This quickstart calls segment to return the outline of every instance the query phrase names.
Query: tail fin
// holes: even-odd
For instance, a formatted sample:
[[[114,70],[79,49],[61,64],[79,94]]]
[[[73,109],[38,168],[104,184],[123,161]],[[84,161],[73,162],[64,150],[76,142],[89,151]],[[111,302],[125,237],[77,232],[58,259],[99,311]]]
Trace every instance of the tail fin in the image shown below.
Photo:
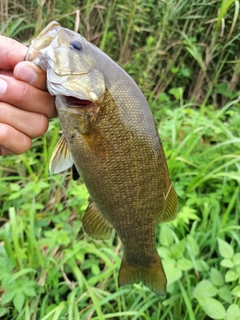
[[[146,266],[128,263],[124,257],[123,258],[119,273],[119,277],[118,282],[119,282],[119,286],[123,286],[132,284],[137,282],[141,282],[145,285],[151,290],[157,294],[162,295],[162,296],[166,295],[166,286],[167,282],[165,273],[160,259],[156,253],[156,261]]]

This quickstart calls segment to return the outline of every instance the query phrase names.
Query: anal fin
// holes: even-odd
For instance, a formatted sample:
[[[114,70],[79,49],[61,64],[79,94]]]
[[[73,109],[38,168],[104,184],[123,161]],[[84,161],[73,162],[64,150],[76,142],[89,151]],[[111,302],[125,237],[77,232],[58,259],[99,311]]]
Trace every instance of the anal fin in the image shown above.
[[[83,228],[84,232],[91,238],[98,240],[106,240],[112,237],[113,233],[113,228],[109,222],[105,219],[94,203],[90,200],[89,204],[86,210],[82,220]]]
[[[164,211],[162,211],[157,220],[158,223],[165,222],[167,222],[175,219],[178,211],[178,198],[175,190],[172,184],[170,182],[170,186],[166,194],[164,194],[164,198],[166,202],[164,207]]]

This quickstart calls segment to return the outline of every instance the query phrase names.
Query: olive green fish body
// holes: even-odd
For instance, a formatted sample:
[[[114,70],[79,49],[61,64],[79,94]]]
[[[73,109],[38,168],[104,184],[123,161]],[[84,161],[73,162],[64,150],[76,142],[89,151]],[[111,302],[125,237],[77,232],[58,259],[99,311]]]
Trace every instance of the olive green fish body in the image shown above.
[[[74,164],[88,189],[91,199],[83,218],[83,229],[91,237],[97,239],[106,239],[110,237],[115,229],[123,244],[124,248],[123,259],[119,274],[119,285],[125,285],[141,281],[157,294],[165,294],[166,278],[161,262],[156,249],[155,234],[156,223],[172,220],[177,214],[177,197],[171,182],[162,146],[155,123],[145,97],[130,76],[106,55],[96,47],[79,35],[60,27],[57,23],[52,23],[41,32],[38,42],[43,38],[43,43],[30,47],[27,59],[31,60],[47,70],[49,92],[56,95],[56,105],[64,136],[59,143],[53,156],[51,166],[52,172],[59,172]],[[46,39],[49,32],[53,39]],[[48,50],[41,48],[49,45]]]

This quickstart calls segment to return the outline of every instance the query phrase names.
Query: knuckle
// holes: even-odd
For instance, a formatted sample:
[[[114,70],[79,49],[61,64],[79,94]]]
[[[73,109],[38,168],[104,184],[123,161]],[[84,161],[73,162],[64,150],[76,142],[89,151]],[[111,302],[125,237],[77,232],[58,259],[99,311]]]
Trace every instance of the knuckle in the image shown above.
[[[0,123],[0,144],[4,146],[6,146],[10,143],[8,142],[14,141],[15,137],[14,136],[14,131],[16,130],[9,125],[4,123]]]
[[[11,127],[8,127],[10,126],[4,124],[0,124],[0,144],[3,145],[5,141],[6,142],[11,136]]]
[[[12,127],[8,125],[1,123],[0,124],[0,145],[10,151],[14,154],[20,154],[30,149],[32,144],[32,140],[26,135],[21,132],[18,131]]]
[[[18,99],[22,101],[23,102],[27,101],[31,101],[32,97],[31,91],[31,87],[23,83],[21,90],[19,90],[19,95]]]

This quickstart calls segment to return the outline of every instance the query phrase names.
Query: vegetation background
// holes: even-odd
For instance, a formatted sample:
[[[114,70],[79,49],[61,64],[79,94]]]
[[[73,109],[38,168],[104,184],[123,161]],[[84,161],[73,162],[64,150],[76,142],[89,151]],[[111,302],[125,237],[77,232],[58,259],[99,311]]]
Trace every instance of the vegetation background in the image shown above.
[[[215,319],[240,320],[240,101],[240,24],[238,0],[205,0],[201,1],[177,0],[92,0],[73,1],[69,0],[21,0],[0,0],[0,33],[28,44],[51,19],[60,22],[63,26],[79,32],[102,49],[122,66],[138,83],[148,100],[159,128],[172,178],[179,197],[180,209],[177,220],[158,227],[156,234],[158,250],[168,277],[167,296],[163,299],[139,284],[119,289],[117,285],[117,277],[121,259],[121,245],[117,237],[108,242],[97,242],[86,238],[81,229],[81,218],[86,207],[88,195],[83,183],[72,181],[70,172],[52,176],[48,173],[48,165],[54,145],[58,139],[60,127],[57,118],[51,122],[47,134],[35,141],[31,150],[23,155],[0,159],[0,319],[42,320],[65,319],[99,319],[146,320],[171,319],[192,320]]]

